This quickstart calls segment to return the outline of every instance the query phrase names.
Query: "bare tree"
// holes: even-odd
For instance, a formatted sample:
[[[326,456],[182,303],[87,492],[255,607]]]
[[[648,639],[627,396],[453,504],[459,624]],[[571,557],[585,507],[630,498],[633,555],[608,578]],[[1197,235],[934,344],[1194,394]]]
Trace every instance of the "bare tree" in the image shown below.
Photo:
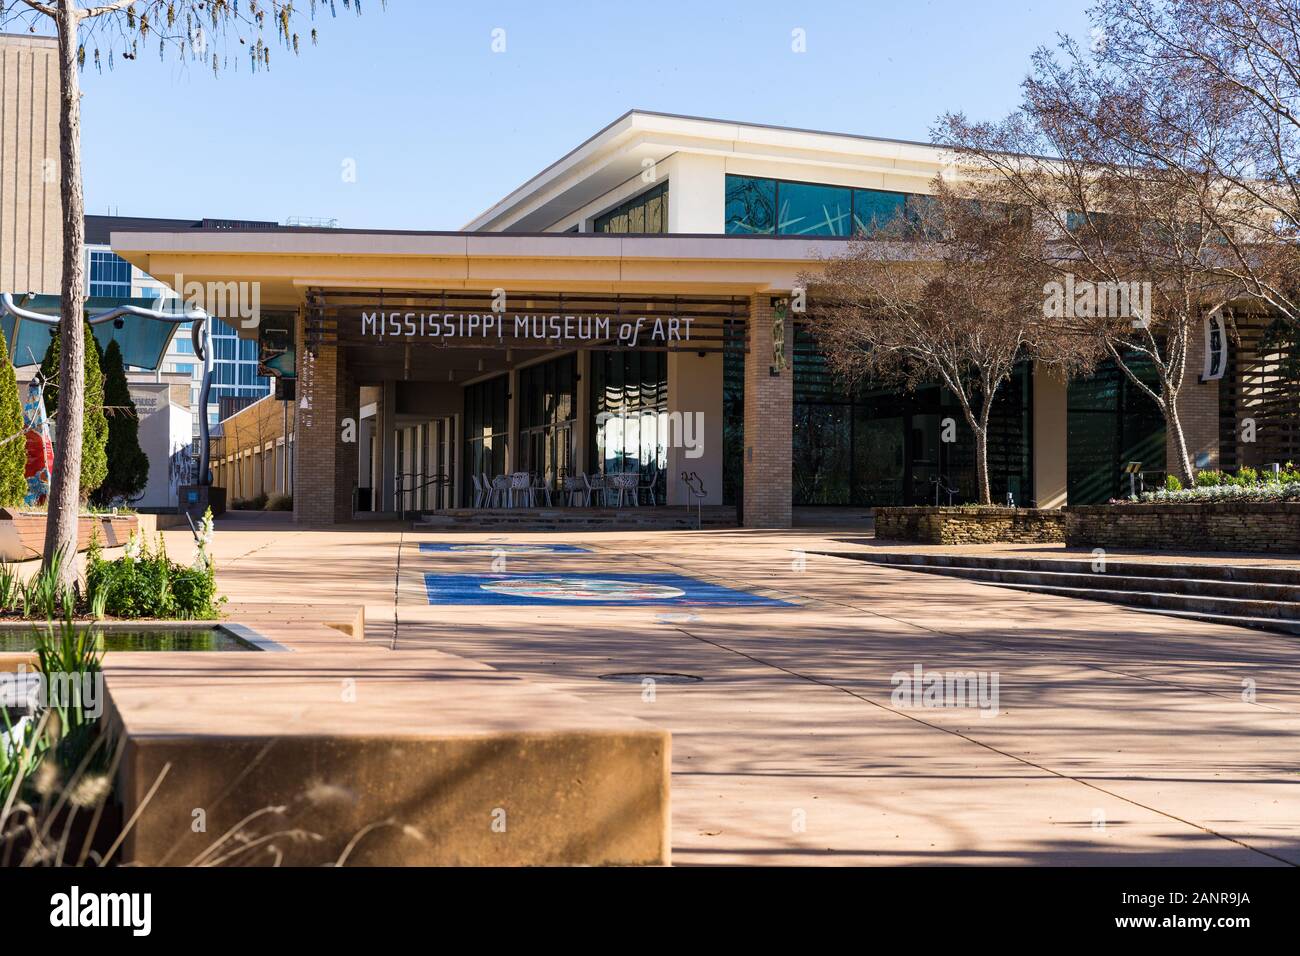
[[[1142,125],[1135,127],[1133,136],[1152,160],[1194,179],[1206,170],[1230,188],[1205,206],[1202,212],[1221,237],[1223,270],[1237,280],[1247,294],[1262,300],[1293,322],[1300,323],[1300,4],[1293,0],[1100,0],[1094,11],[1096,68],[1127,89],[1141,92]]]
[[[1193,466],[1180,416],[1179,398],[1187,382],[1189,345],[1205,317],[1242,294],[1241,283],[1223,267],[1225,242],[1216,216],[1230,216],[1239,201],[1233,188],[1209,169],[1151,154],[1146,133],[1152,111],[1180,108],[1168,98],[1153,104],[1147,90],[1103,71],[1070,40],[1062,40],[1060,58],[1045,49],[1035,55],[1021,110],[1001,122],[973,123],[958,113],[942,117],[934,135],[954,148],[959,180],[978,183],[981,194],[1024,206],[1046,232],[1046,241],[1038,247],[1045,266],[1062,288],[1072,290],[1058,319],[1073,331],[1076,356],[1108,356],[1137,389],[1159,407],[1182,479],[1193,478]],[[1184,117],[1195,112],[1183,103]]]
[[[826,260],[823,272],[802,277],[816,321],[811,326],[834,373],[852,384],[867,378],[913,388],[939,382],[955,397],[974,438],[978,501],[991,504],[988,462],[988,433],[995,396],[1041,333],[1043,308],[1041,257],[1032,251],[1039,241],[1031,219],[1015,208],[997,203],[971,202],[956,195],[941,178],[930,201],[914,205],[910,214],[887,224],[877,236],[853,238],[842,255]]]
[[[112,66],[116,59],[134,61],[148,43],[156,42],[161,56],[171,52],[183,60],[210,65],[214,72],[238,64],[243,54],[232,61],[218,52],[218,48],[243,47],[253,70],[270,69],[270,44],[278,43],[297,54],[301,40],[294,28],[298,15],[292,0],[248,0],[242,5],[231,0],[104,0],[98,3],[73,0],[0,0],[0,27],[46,28],[57,34],[60,84],[60,186],[63,232],[60,337],[62,357],[59,380],[61,409],[55,435],[56,456],[52,477],[44,554],[44,567],[60,566],[70,585],[76,564],[68,559],[55,564],[56,558],[76,551],[82,429],[85,278],[84,269],[84,202],[80,139],[80,72],[89,56],[96,67]],[[342,0],[342,6],[360,11],[360,0]],[[318,2],[310,0],[310,14],[315,15]]]

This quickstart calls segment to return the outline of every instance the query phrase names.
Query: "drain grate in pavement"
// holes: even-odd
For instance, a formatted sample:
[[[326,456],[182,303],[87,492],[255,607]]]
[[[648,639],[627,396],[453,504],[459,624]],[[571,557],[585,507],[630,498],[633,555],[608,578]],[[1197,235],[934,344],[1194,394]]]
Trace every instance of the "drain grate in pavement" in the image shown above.
[[[690,683],[702,681],[701,677],[692,675],[677,673],[647,672],[628,672],[626,673],[615,673],[598,676],[602,680],[639,683],[649,680],[658,683]]]

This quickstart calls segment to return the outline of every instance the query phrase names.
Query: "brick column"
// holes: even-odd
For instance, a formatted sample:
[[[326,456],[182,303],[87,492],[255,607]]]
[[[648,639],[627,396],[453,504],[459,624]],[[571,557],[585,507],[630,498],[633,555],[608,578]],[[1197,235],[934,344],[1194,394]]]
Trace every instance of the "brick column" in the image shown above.
[[[338,442],[335,447],[336,455],[334,475],[334,521],[351,522],[354,516],[354,490],[357,485],[360,456],[360,389],[343,354],[336,349],[335,401],[336,417],[335,435]],[[343,443],[343,422],[350,418],[348,436],[353,440]]]
[[[358,415],[357,390],[353,387],[337,346],[318,346],[312,354],[306,350],[300,317],[294,452],[294,522],[310,525],[325,525],[352,520],[352,488],[358,465],[357,444],[343,442],[343,419],[350,417],[355,421]]]
[[[785,332],[785,369],[776,369],[778,362],[773,353],[773,311],[770,293],[751,297],[747,334],[748,351],[745,357],[744,402],[743,520],[746,527],[787,528],[792,525],[792,444],[793,392],[793,322],[787,317]]]
[[[1199,322],[1190,330],[1183,388],[1180,392],[1177,407],[1192,464],[1199,470],[1219,467],[1219,380],[1201,382],[1205,359],[1204,332]],[[1176,444],[1172,436],[1166,436],[1166,469],[1169,474],[1181,476]],[[1204,464],[1197,465],[1198,455],[1208,457]]]

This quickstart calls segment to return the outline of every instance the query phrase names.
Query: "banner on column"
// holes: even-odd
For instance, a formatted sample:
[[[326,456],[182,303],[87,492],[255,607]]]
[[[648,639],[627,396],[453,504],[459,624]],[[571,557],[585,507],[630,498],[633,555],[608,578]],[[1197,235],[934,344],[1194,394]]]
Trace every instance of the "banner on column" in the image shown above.
[[[1228,345],[1225,325],[1222,310],[1216,310],[1205,317],[1204,326],[1205,345],[1204,354],[1204,367],[1201,379],[1207,381],[1222,379],[1225,373],[1228,354]]]

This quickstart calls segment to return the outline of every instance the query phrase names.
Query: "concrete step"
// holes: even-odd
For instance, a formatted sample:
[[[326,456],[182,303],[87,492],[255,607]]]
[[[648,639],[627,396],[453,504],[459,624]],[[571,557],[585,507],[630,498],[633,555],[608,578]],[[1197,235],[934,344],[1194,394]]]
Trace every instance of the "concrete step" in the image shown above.
[[[735,509],[727,507],[706,507],[698,517],[694,509],[667,507],[642,507],[617,509],[547,508],[533,509],[455,509],[422,515],[412,523],[413,530],[445,531],[484,531],[507,530],[521,531],[644,530],[688,530],[697,528],[697,523],[706,528],[734,527],[737,523]]]
[[[866,552],[841,552],[828,550],[823,553],[886,564],[907,564],[937,567],[996,568],[1008,570],[1114,575],[1151,578],[1251,582],[1285,585],[1300,588],[1300,565],[1240,565],[1191,562],[1137,561],[1114,557],[1105,558],[1105,572],[1094,571],[1094,560],[1090,558],[1050,558],[1001,555],[951,554],[876,551]],[[859,539],[841,538],[847,543]]]
[[[1093,589],[1113,591],[1153,592],[1197,598],[1220,598],[1271,603],[1282,605],[1300,602],[1300,587],[1289,584],[1157,576],[1118,573],[1110,565],[1105,573],[1064,572],[1052,570],[1023,570],[998,567],[942,567],[927,565],[909,565],[890,562],[891,566],[964,578],[983,582],[1013,585],[1022,583],[1084,590]]]
[[[994,586],[1097,601],[1157,611],[1177,612],[1190,616],[1211,615],[1221,619],[1248,619],[1288,625],[1294,629],[1293,633],[1300,633],[1300,603],[1247,600],[1217,597],[1198,597],[1191,595],[1141,591],[1067,587],[1034,584],[1025,582],[1012,584],[988,582]]]
[[[1253,580],[1226,580],[1215,577],[1200,578],[1148,574],[1155,569],[1187,570],[1187,565],[1157,565],[1135,562],[1108,562],[1104,573],[1092,572],[1089,562],[995,557],[893,553],[822,552],[908,571],[956,577],[991,586],[1110,603],[1141,610],[1222,624],[1300,634],[1300,588],[1290,582],[1292,568],[1251,567]],[[1225,566],[1195,565],[1196,569],[1220,570]],[[1037,565],[1039,570],[1010,565]],[[1285,580],[1257,580],[1269,576]],[[1055,570],[1064,566],[1075,570]]]

